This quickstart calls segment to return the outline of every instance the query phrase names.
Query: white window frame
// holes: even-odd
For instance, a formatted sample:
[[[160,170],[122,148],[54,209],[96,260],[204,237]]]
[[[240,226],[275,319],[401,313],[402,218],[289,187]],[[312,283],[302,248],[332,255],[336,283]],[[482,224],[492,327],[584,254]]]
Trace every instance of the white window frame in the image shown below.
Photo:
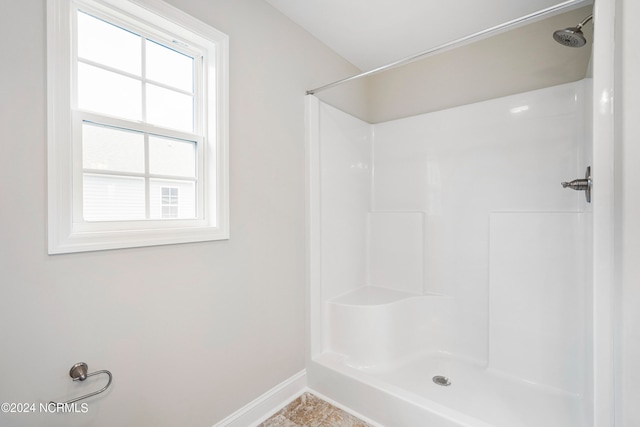
[[[47,17],[48,153],[48,254],[54,254],[229,239],[228,178],[228,36],[221,32],[160,0],[47,0]],[[130,23],[135,27],[142,28],[155,39],[165,40],[169,36],[172,42],[190,46],[203,53],[203,69],[201,85],[207,100],[204,105],[194,105],[194,113],[202,115],[202,140],[198,140],[198,168],[202,174],[199,178],[198,214],[196,219],[93,222],[87,222],[81,217],[82,195],[82,156],[78,130],[83,120],[91,117],[91,113],[78,111],[75,107],[73,26],[77,7],[116,17],[119,22]],[[119,119],[100,116],[100,123],[118,126]],[[152,132],[153,125],[141,124]]]

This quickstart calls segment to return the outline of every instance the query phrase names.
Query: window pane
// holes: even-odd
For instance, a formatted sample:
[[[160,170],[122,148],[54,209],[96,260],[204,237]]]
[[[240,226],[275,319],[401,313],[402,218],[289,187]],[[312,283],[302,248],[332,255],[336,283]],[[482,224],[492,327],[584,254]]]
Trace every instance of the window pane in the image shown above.
[[[151,219],[168,219],[172,218],[185,219],[191,219],[196,217],[196,184],[192,181],[164,180],[153,179],[150,182],[150,215]]]
[[[162,175],[169,175],[187,177],[195,177],[196,171],[196,146],[195,142],[158,137],[149,135],[149,168],[151,174]]]
[[[164,127],[176,129],[189,132],[193,132],[193,97],[160,87],[151,84],[147,84],[147,122],[153,124]]]
[[[137,75],[141,75],[141,37],[128,31],[82,12],[78,10],[78,57],[102,64]]]
[[[83,213],[85,221],[103,221],[136,220],[145,219],[145,183],[144,178],[111,176],[109,175],[83,174]]]
[[[83,123],[82,139],[83,169],[94,169],[114,171],[144,173],[145,169],[144,146],[144,135],[141,133],[124,131],[108,127]]]
[[[78,63],[78,108],[134,120],[141,120],[141,81],[111,72],[83,63]]]
[[[147,40],[146,47],[146,68],[147,78],[182,90],[192,92],[193,90],[193,58],[149,40]]]

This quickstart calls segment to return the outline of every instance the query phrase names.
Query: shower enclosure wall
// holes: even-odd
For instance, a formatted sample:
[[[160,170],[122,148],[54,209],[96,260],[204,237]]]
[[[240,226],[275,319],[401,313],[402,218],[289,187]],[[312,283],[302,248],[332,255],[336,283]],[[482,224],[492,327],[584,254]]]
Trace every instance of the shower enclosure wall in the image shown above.
[[[307,96],[309,191],[310,354],[307,370],[311,388],[387,426],[564,427],[593,426],[589,409],[593,394],[591,238],[591,211],[583,193],[562,188],[561,182],[583,177],[591,161],[591,79],[408,118],[371,125]],[[448,377],[450,386],[434,383],[435,376]]]

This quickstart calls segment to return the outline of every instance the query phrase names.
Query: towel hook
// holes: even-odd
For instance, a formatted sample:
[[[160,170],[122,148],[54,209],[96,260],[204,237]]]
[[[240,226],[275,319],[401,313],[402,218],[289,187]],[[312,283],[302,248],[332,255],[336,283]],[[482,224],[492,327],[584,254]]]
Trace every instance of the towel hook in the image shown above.
[[[112,374],[107,370],[102,370],[91,373],[87,373],[88,369],[88,365],[83,362],[79,362],[72,366],[69,372],[70,377],[75,381],[84,381],[89,377],[101,374],[106,374],[109,378],[107,383],[104,387],[99,390],[62,403],[60,404],[64,405],[71,404],[84,399],[94,396],[103,392],[111,385],[112,379]],[[59,404],[52,401],[50,404]]]

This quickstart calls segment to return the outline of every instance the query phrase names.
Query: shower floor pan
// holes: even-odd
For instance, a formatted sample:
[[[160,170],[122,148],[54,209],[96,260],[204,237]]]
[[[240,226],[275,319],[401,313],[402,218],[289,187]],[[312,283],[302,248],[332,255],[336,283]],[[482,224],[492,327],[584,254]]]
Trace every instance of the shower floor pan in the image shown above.
[[[444,354],[429,354],[392,366],[388,365],[381,370],[354,368],[345,363],[345,356],[327,352],[314,359],[310,364],[308,371],[309,383],[312,389],[353,409],[387,427],[579,427],[585,426],[584,403],[580,396],[552,388],[534,384],[487,369],[482,366]],[[433,381],[435,376],[445,376],[451,384],[446,387]]]

